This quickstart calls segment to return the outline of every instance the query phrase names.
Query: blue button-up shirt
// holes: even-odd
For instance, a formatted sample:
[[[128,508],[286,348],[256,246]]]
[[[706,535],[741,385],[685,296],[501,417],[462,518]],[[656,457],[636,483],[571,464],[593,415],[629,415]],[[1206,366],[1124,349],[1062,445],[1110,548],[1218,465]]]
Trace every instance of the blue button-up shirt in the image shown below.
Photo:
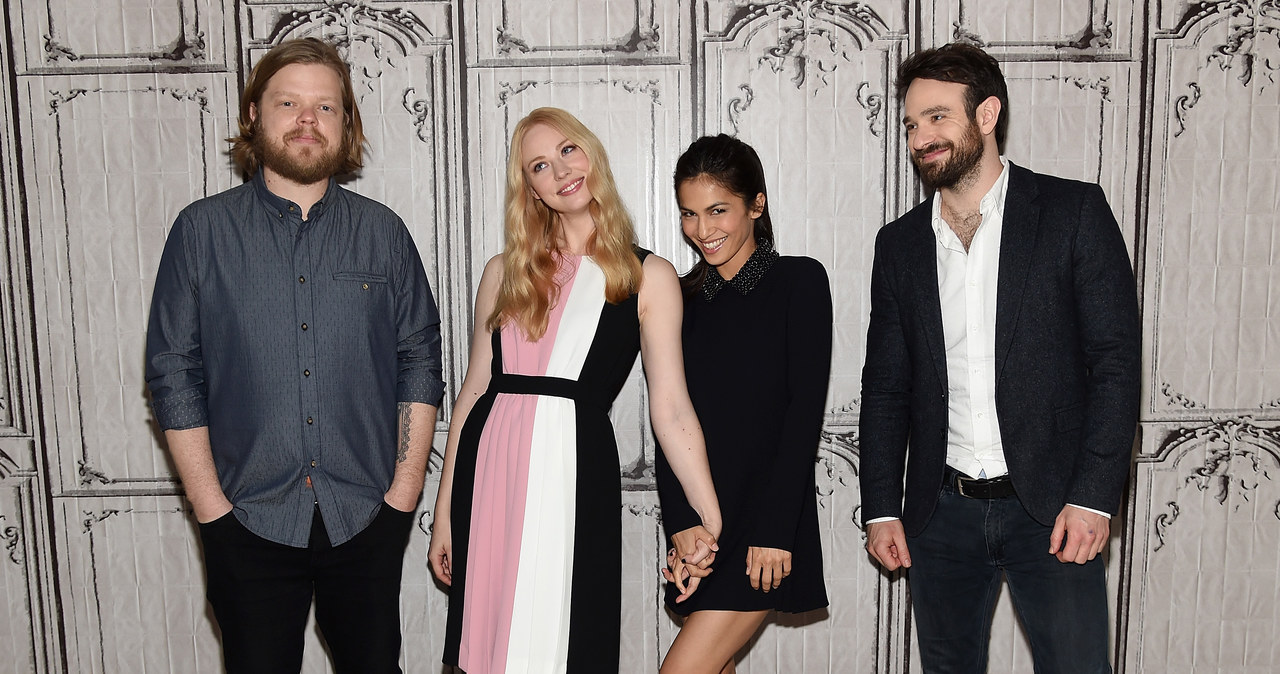
[[[297,547],[307,546],[313,509],[318,505],[333,545],[347,541],[372,521],[382,504],[397,462],[397,402],[442,403],[440,318],[417,250],[402,220],[386,206],[339,187],[334,180],[303,221],[300,206],[270,193],[260,172],[251,182],[191,204],[180,213],[167,239],[157,275],[147,336],[147,377],[157,422],[165,430],[207,426],[219,481],[238,518],[249,530],[269,540]]]

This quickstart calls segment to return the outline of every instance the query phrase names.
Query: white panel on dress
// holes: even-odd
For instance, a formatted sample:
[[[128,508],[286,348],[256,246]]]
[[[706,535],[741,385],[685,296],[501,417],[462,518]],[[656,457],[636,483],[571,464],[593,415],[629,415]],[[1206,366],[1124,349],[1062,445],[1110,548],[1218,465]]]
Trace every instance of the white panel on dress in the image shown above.
[[[563,672],[563,667],[546,669],[538,663],[567,661],[571,593],[590,590],[572,587],[576,522],[577,410],[574,400],[552,396],[539,396],[530,449],[527,495],[507,660],[507,672]],[[565,302],[545,376],[577,381],[592,344],[604,304],[605,276],[590,257],[582,257],[569,293],[560,300]]]

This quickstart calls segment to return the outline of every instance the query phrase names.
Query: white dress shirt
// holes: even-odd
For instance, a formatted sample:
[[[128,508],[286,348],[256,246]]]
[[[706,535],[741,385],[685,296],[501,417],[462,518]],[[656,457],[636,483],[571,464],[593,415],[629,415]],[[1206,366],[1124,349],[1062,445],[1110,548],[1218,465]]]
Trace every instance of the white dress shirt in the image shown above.
[[[941,197],[933,199],[932,213],[948,385],[948,417],[947,464],[970,477],[993,478],[1007,474],[995,400],[995,322],[999,257],[1007,183],[1006,161],[1001,157],[1002,169],[996,181],[980,201],[981,222],[967,252],[958,237],[941,215]]]

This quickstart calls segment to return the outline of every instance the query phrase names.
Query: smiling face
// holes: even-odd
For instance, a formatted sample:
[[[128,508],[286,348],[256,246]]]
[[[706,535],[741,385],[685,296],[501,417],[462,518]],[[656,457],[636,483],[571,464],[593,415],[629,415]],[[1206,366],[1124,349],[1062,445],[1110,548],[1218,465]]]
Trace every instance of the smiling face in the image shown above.
[[[307,63],[295,63],[283,67],[271,77],[258,103],[250,105],[250,116],[260,129],[253,139],[265,170],[300,185],[310,185],[327,180],[339,170],[347,153],[342,100],[342,83],[339,75],[326,65]]]
[[[592,166],[586,153],[556,128],[546,124],[534,124],[526,133],[520,144],[520,153],[525,179],[534,198],[540,200],[549,208],[564,217],[580,216],[587,213],[592,199],[586,180]]]
[[[932,189],[947,189],[959,187],[977,178],[986,145],[983,131],[975,118],[967,111],[965,103],[965,84],[926,79],[916,79],[911,82],[903,101],[904,113],[903,122],[912,159],[924,184]]]
[[[749,202],[704,174],[682,182],[676,189],[683,233],[699,250],[709,265],[714,266],[723,278],[730,279],[735,276],[756,249],[755,220],[762,214],[765,202],[764,194],[758,194]]]

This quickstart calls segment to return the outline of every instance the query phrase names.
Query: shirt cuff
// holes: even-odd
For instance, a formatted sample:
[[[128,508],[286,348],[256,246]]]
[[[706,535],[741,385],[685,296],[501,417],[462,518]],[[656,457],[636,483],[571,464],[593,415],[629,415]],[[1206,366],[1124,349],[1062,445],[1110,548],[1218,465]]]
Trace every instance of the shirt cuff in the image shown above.
[[[397,387],[397,402],[414,402],[426,404],[439,408],[442,404],[445,385],[443,381],[426,376],[418,377],[403,377]]]
[[[207,403],[204,393],[196,389],[190,389],[161,398],[152,400],[152,408],[161,430],[185,430],[209,425]]]
[[[879,517],[867,521],[867,522],[864,524],[868,526],[872,524],[899,520],[901,518],[895,517]]]
[[[1074,504],[1069,503],[1070,506],[1084,510],[1106,517],[1107,519],[1111,519],[1112,515],[1109,513],[1102,511]]]

